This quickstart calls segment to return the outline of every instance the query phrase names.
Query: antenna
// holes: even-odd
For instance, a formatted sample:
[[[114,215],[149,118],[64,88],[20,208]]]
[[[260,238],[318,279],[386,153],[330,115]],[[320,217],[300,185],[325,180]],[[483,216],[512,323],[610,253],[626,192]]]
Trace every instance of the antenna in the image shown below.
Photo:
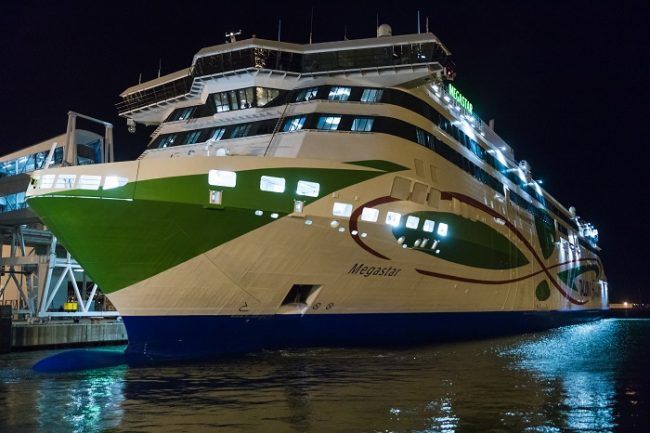
[[[429,33],[429,18],[427,15],[426,20],[426,33]]]
[[[139,84],[141,84],[142,77],[142,73],[139,73],[138,85]]]
[[[281,41],[281,33],[282,23],[281,18],[279,18],[278,23],[278,33],[277,40],[280,41]]]
[[[158,78],[162,77],[161,76],[162,63],[162,59],[160,57],[159,59],[159,63],[158,74]]]
[[[344,36],[343,40],[348,40],[347,33],[347,25],[344,25]]]
[[[236,42],[236,36],[237,36],[241,35],[242,31],[241,29],[236,32],[226,32],[225,35],[226,38],[229,38],[229,42],[227,39],[226,43],[227,42],[233,43]]]
[[[420,12],[418,9],[417,14],[417,33],[420,34],[421,32],[421,27]]]
[[[310,46],[312,44],[313,26],[314,7],[312,5],[311,12],[310,25],[309,42]]]

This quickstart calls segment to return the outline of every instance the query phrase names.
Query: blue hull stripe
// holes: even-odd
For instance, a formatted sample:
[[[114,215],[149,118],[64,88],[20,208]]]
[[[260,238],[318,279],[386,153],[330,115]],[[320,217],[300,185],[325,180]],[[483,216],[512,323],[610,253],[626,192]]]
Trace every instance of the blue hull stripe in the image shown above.
[[[240,316],[128,316],[123,318],[130,339],[126,354],[131,363],[209,358],[264,349],[318,346],[385,346],[423,344],[457,340],[474,339],[544,330],[550,328],[596,320],[602,317],[605,312],[601,310],[584,310],[580,311],[440,313],[397,313],[292,315]]]

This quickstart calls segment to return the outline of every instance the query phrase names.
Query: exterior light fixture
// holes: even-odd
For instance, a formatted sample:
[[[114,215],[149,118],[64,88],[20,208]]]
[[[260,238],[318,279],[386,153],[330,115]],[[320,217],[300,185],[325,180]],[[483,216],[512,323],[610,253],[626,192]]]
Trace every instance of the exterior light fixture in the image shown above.
[[[210,190],[209,199],[209,203],[212,205],[221,205],[222,203],[222,191],[218,190]]]

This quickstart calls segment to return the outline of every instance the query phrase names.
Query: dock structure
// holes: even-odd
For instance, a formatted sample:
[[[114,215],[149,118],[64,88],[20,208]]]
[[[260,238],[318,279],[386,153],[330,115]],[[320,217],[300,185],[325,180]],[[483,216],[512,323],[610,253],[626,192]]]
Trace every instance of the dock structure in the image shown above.
[[[52,321],[44,324],[29,324],[25,322],[14,324],[11,330],[11,344],[12,350],[28,350],[59,347],[115,344],[126,343],[127,335],[124,325],[120,320],[100,320],[92,319]]]
[[[30,336],[39,334],[41,330],[25,331],[15,331],[21,322],[28,325],[53,324],[55,320],[77,320],[82,317],[114,318],[119,315],[105,298],[98,287],[59,241],[29,208],[25,200],[25,192],[33,181],[31,173],[46,167],[78,165],[113,162],[112,124],[74,112],[69,112],[66,133],[4,156],[0,158],[0,239],[2,247],[0,258],[0,305],[11,306],[14,322],[14,339],[27,341],[41,338]],[[101,125],[104,130],[104,135],[75,127],[79,118]],[[76,330],[66,331],[80,336],[83,332]],[[59,344],[55,337],[52,344]]]
[[[11,307],[7,305],[0,305],[0,354],[5,353],[11,351],[12,341],[12,328]]]

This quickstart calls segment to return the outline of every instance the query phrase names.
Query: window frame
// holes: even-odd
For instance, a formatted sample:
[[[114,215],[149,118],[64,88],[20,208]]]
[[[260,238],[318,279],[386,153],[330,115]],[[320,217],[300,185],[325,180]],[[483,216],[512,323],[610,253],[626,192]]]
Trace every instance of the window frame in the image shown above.
[[[351,216],[353,210],[353,206],[351,203],[339,202],[334,202],[332,208],[332,215],[334,216],[348,218]],[[336,209],[339,208],[339,210]]]
[[[349,100],[352,89],[352,87],[344,86],[332,86],[329,91],[328,96],[328,100],[333,101],[337,101],[341,102],[342,101],[344,102]]]
[[[385,222],[386,224],[391,226],[394,227],[398,227],[400,223],[403,215],[397,212],[389,211],[386,213]],[[394,215],[397,215],[396,221],[392,222],[388,220],[392,220]]]
[[[261,175],[260,180],[259,187],[261,191],[267,192],[280,193],[284,193],[286,190],[286,179],[282,177],[271,176],[265,175]],[[281,190],[278,188],[270,188],[265,185],[269,185],[267,184],[274,185],[281,185]],[[279,181],[277,184],[273,181]]]
[[[354,132],[371,132],[374,124],[374,118],[370,117],[354,117],[352,123],[350,130]]]
[[[293,132],[298,131],[303,129],[307,118],[306,114],[301,116],[297,116],[290,118],[286,119],[282,128],[282,132]]]
[[[316,182],[302,180],[298,180],[296,188],[296,194],[301,196],[314,197],[318,197],[320,192],[320,183]],[[310,193],[303,192],[300,192],[302,187],[307,189]]]
[[[208,171],[208,184],[212,186],[216,186],[232,188],[236,186],[237,180],[237,173],[233,171],[213,169]],[[224,179],[224,181],[221,180]]]
[[[308,88],[300,89],[294,99],[294,102],[307,102],[316,99],[318,94],[318,87],[310,87]]]
[[[360,98],[360,102],[365,103],[376,103],[380,102],[383,95],[383,89],[375,88],[364,88],[362,94]]]
[[[342,115],[335,115],[325,114],[318,117],[316,125],[316,129],[326,131],[333,131],[337,130],[341,122]],[[323,127],[328,124],[331,125],[333,124],[334,126],[332,129],[331,127],[327,128]],[[337,119],[335,124],[328,119]]]

